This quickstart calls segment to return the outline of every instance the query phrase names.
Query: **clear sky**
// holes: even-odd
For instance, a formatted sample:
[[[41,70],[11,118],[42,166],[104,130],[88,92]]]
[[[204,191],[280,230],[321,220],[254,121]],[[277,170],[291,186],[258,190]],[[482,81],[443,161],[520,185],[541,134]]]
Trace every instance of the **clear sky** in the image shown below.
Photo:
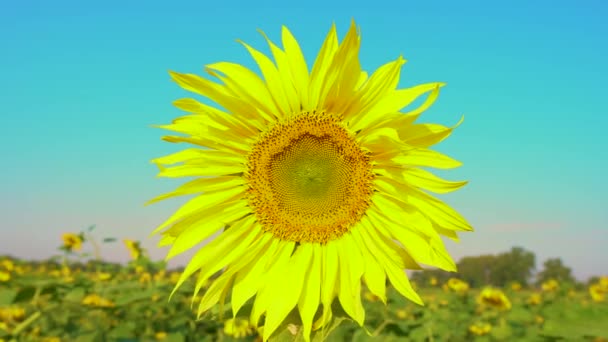
[[[387,1],[344,2],[316,1],[284,2],[283,6],[266,2],[228,2],[223,6],[204,1],[40,1],[20,0],[0,4],[0,110],[2,119],[0,185],[0,253],[25,258],[45,258],[56,252],[61,232],[76,231],[97,223],[97,237],[137,238],[159,260],[167,250],[156,248],[156,239],[147,235],[185,200],[179,198],[144,208],[144,201],[172,189],[181,182],[154,177],[158,171],[148,160],[184,148],[161,141],[162,131],[148,126],[167,123],[181,114],[170,102],[189,95],[170,80],[167,70],[203,74],[203,65],[226,60],[255,67],[246,50],[234,41],[239,38],[264,51],[269,51],[256,29],[260,28],[276,41],[280,36],[281,25],[288,25],[311,63],[333,21],[342,38],[352,17],[362,29],[361,62],[368,72],[402,54],[409,61],[403,67],[400,87],[435,81],[448,82],[435,105],[419,121],[453,124],[465,113],[465,123],[436,148],[464,162],[463,168],[439,174],[454,180],[468,179],[471,183],[461,191],[443,197],[470,220],[477,232],[464,234],[459,244],[446,240],[447,247],[456,257],[501,252],[517,245],[537,253],[537,266],[548,257],[560,257],[581,277],[608,272],[608,223],[606,171],[608,167],[606,129],[608,125],[607,67],[608,5],[602,1]],[[115,261],[127,260],[128,254],[122,244],[104,246],[103,257]]]

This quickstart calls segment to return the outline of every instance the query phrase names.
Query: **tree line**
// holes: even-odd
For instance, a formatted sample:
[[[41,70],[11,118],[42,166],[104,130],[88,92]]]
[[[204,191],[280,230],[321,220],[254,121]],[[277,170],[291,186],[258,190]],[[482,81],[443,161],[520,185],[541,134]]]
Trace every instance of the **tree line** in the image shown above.
[[[552,258],[545,261],[540,271],[536,272],[536,258],[535,254],[520,247],[513,247],[510,251],[494,255],[486,255],[466,257],[457,262],[458,269],[457,274],[436,269],[412,272],[412,280],[422,284],[428,284],[434,277],[440,284],[453,277],[466,281],[471,287],[478,287],[489,285],[500,287],[507,286],[516,281],[524,287],[538,285],[550,279],[554,279],[561,283],[567,283],[575,286],[580,285],[572,274],[572,269],[566,266],[560,258]],[[592,283],[595,277],[587,281]]]

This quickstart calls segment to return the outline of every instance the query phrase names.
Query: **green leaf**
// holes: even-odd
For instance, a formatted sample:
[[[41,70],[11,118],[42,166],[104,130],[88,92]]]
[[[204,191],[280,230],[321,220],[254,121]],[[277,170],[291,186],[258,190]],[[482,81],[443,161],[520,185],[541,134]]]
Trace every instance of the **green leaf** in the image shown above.
[[[139,301],[151,301],[151,296],[157,292],[157,290],[153,288],[149,289],[142,291],[133,293],[129,293],[118,296],[114,302],[116,306],[121,306],[133,303]]]
[[[86,293],[85,289],[81,287],[77,287],[68,292],[64,298],[64,300],[71,302],[81,302],[83,298],[84,298]]]
[[[117,241],[117,239],[112,237],[106,237],[108,238],[104,238],[102,242],[105,243],[112,243]]]
[[[17,290],[13,289],[0,289],[0,306],[12,304],[17,295]]]

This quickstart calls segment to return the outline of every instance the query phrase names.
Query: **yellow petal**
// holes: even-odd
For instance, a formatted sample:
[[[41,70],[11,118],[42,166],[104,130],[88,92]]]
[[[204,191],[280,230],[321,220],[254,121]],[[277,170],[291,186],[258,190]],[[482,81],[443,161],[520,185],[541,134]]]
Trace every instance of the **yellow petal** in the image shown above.
[[[247,44],[239,40],[238,40],[249,52],[254,60],[255,60],[263,75],[269,91],[279,110],[277,115],[283,118],[287,116],[291,111],[288,100],[287,101],[285,91],[283,88],[280,74],[273,62],[264,54],[253,48]]]
[[[386,304],[386,275],[383,269],[377,261],[376,258],[368,245],[363,239],[359,230],[364,228],[361,225],[351,230],[353,237],[359,246],[363,254],[364,270],[363,278],[370,292],[378,297]]]
[[[302,319],[303,335],[305,341],[310,342],[310,336],[312,327],[312,323],[319,306],[320,300],[321,272],[321,245],[314,243],[316,244],[312,244],[312,258],[309,269],[305,271],[306,278],[298,304],[301,318]]]
[[[288,314],[296,305],[301,294],[304,281],[304,274],[302,271],[309,267],[312,257],[312,244],[306,243],[297,247],[289,262],[286,266],[281,277],[274,280],[280,280],[275,282],[271,285],[272,291],[279,300],[273,300],[268,307],[264,326],[263,337],[265,342],[278,327]]]
[[[434,124],[421,124],[408,126],[399,128],[399,137],[405,142],[413,146],[420,147],[427,147],[439,143],[450,135],[453,130],[462,124],[464,120],[464,116],[462,116],[458,123],[452,127],[446,127],[442,125]]]
[[[388,178],[384,178],[376,182],[378,186],[382,186],[384,190],[390,193],[395,197],[399,198],[403,193],[408,195],[403,197],[403,201],[408,203],[420,211],[428,218],[439,226],[445,229],[457,230],[472,231],[473,229],[464,218],[453,209],[438,199],[415,188]],[[385,185],[390,184],[390,187]]]
[[[232,300],[231,300],[233,315],[235,317],[240,309],[259,289],[263,280],[263,275],[266,270],[266,264],[276,251],[278,246],[279,239],[271,239],[271,241],[261,252],[259,256],[257,255],[246,259],[250,262],[241,269],[236,276],[232,290]],[[267,236],[271,237],[271,233],[266,233]]]
[[[196,114],[207,119],[206,124],[213,127],[228,129],[237,133],[245,137],[249,137],[257,134],[259,130],[264,128],[264,126],[259,125],[257,121],[247,120],[239,116],[229,114],[211,106],[202,103],[192,98],[184,98],[173,101],[173,105],[184,111]]]
[[[427,171],[419,168],[410,168],[403,170],[402,176],[404,181],[414,186],[437,193],[448,193],[459,189],[468,183],[467,181],[449,181],[442,179]]]
[[[282,26],[282,41],[285,52],[291,73],[293,82],[300,99],[300,102],[304,110],[312,110],[316,108],[310,106],[309,101],[309,79],[308,68],[298,42],[287,28],[288,27]]]
[[[398,165],[411,166],[423,166],[441,169],[449,169],[456,168],[462,165],[462,163],[454,159],[436,151],[423,148],[414,148],[407,150],[402,150],[402,154],[390,159],[391,162]]]
[[[261,316],[268,308],[274,300],[275,297],[273,284],[280,282],[284,275],[284,270],[290,259],[295,245],[294,241],[288,241],[280,240],[277,250],[268,260],[268,267],[265,271],[264,282],[262,282],[262,286],[259,290],[254,302],[250,317],[250,323],[255,326],[257,326]]]
[[[245,180],[239,177],[224,176],[222,177],[216,177],[195,179],[180,186],[174,191],[169,193],[158,196],[145,203],[147,205],[172,197],[184,195],[188,195],[198,193],[225,190],[243,185]]]
[[[300,99],[294,85],[291,75],[290,65],[285,52],[279,48],[267,37],[263,31],[259,30],[267,42],[269,46],[277,65],[278,70],[281,78],[284,92],[290,108],[288,115],[291,115],[299,113],[301,109]]]
[[[322,270],[323,268],[321,287],[321,300],[323,307],[322,321],[327,321],[331,315],[331,307],[336,291],[336,285],[338,281],[339,264],[338,263],[338,253],[335,241],[329,241],[323,249]]]
[[[261,119],[257,114],[256,108],[246,101],[230,94],[226,87],[193,74],[182,74],[174,72],[170,72],[172,79],[185,89],[204,96],[212,100],[230,112],[236,115],[243,116],[253,121],[258,121]]]
[[[416,86],[411,88],[401,89],[395,91],[389,94],[359,120],[356,125],[351,125],[353,130],[357,131],[360,130],[363,132],[380,127],[405,127],[415,121],[421,113],[428,109],[435,101],[439,94],[439,89],[445,85],[445,83],[430,83]],[[422,104],[417,108],[405,113],[399,113],[399,115],[392,114],[408,105],[424,94],[430,91],[432,91]]]
[[[187,202],[181,207],[153,232],[152,234],[154,234],[171,224],[186,217],[208,209],[216,206],[224,204],[231,199],[235,199],[239,196],[243,196],[245,189],[244,187],[235,187],[235,188],[227,190],[205,193],[197,196]]]
[[[257,112],[267,120],[272,122],[276,120],[276,114],[278,110],[274,103],[265,83],[254,72],[243,66],[235,63],[222,62],[207,65],[206,70],[216,77],[223,81],[228,89],[235,95],[253,104],[260,110]],[[225,78],[212,71],[218,71],[227,76]]]
[[[206,222],[202,222],[197,225],[192,226],[180,233],[177,237],[167,255],[166,260],[184,252],[212,235],[228,223],[248,213],[248,209],[245,201],[238,201],[234,202],[230,202],[205,210],[208,217]],[[212,212],[220,212],[214,216],[211,216]]]
[[[374,106],[390,92],[395,90],[399,79],[401,67],[406,61],[400,56],[397,60],[387,63],[376,70],[369,79],[358,92],[356,96],[358,99],[353,106],[349,108],[349,113],[346,114],[345,119],[348,120],[352,118],[352,125],[356,127],[356,122],[367,115],[370,110]]]
[[[338,39],[335,24],[332,24],[331,28],[317,56],[312,69],[310,79],[310,90],[309,94],[310,106],[315,107],[319,107],[319,102],[326,76],[335,54],[338,48]]]
[[[219,252],[223,254],[232,253],[229,258],[236,258],[246,250],[259,233],[260,229],[252,231],[249,220],[241,220],[241,223],[234,226],[226,230],[215,239],[198,251],[190,261],[182,273],[171,295],[182,285],[185,280],[202,267],[206,263],[210,263],[210,255],[213,255],[213,252]],[[220,270],[223,266],[220,263],[224,261],[215,259],[209,267],[213,268],[219,265]]]
[[[336,240],[340,252],[338,256],[339,260],[340,276],[339,284],[340,288],[338,296],[340,302],[346,313],[350,316],[362,327],[366,315],[361,302],[361,277],[364,271],[361,253],[351,234],[347,233],[342,236],[339,240]]]

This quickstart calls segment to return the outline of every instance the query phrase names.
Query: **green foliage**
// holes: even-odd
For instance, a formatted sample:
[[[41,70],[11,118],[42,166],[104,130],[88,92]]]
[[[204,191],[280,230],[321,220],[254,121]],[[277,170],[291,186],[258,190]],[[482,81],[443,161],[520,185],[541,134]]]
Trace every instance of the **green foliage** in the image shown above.
[[[551,279],[554,279],[560,282],[574,284],[575,280],[572,274],[572,271],[569,267],[565,266],[560,258],[553,258],[545,261],[543,265],[543,270],[537,274],[537,284],[542,283]]]

